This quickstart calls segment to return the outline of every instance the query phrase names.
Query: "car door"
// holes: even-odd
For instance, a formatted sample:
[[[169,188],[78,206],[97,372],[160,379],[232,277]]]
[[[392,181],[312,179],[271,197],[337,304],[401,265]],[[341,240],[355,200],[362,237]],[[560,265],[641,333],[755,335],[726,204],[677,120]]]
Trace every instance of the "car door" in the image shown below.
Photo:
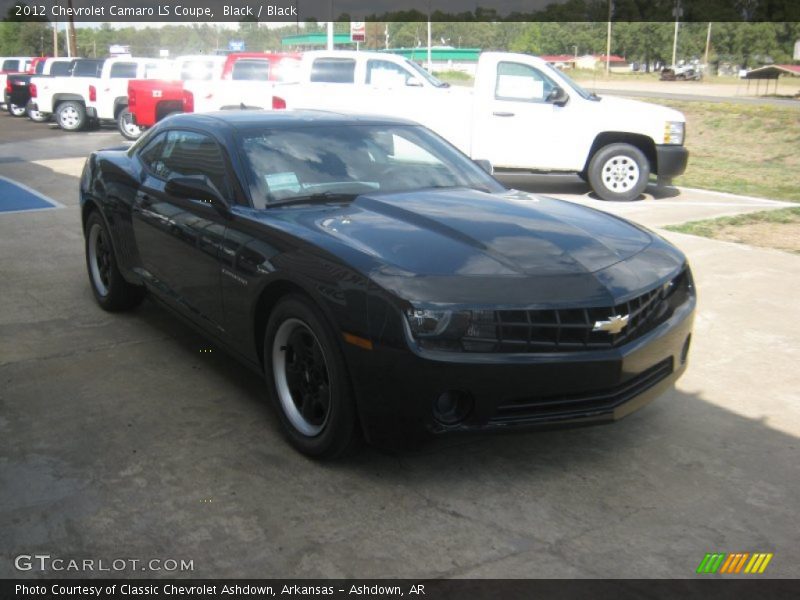
[[[160,297],[205,327],[222,332],[222,304],[220,288],[220,249],[225,233],[225,218],[207,202],[170,195],[164,187],[171,177],[189,177],[204,178],[215,186],[224,197],[231,198],[230,178],[223,150],[215,139],[204,133],[185,130],[170,130],[154,138],[138,155],[144,170],[144,176],[133,206],[133,229],[145,279]]]
[[[474,121],[475,130],[471,155],[475,158],[489,159],[496,167],[568,170],[574,167],[574,152],[564,134],[570,131],[569,118],[569,104],[560,107],[547,98],[557,85],[554,80],[535,66],[516,60],[502,60],[497,62],[493,86],[476,96]]]

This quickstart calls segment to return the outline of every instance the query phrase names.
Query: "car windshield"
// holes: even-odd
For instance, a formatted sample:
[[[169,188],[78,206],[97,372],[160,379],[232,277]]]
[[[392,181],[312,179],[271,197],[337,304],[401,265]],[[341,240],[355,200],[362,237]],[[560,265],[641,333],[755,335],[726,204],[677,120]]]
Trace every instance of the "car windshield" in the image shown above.
[[[582,97],[588,100],[593,100],[598,98],[594,93],[588,91],[582,87],[571,78],[567,74],[548,63],[544,66],[550,71],[557,74],[562,79]]]
[[[478,166],[436,135],[417,125],[374,125],[349,123],[345,125],[305,125],[247,130],[242,133],[239,142],[251,180],[258,191],[254,196],[254,204],[259,208],[288,203],[339,200],[350,200],[363,193],[404,192],[428,188],[464,187],[490,192],[504,192],[505,188]]]
[[[443,82],[431,74],[426,70],[413,61],[407,60],[407,64],[410,65],[412,69],[431,84],[436,87],[449,87],[449,84]]]

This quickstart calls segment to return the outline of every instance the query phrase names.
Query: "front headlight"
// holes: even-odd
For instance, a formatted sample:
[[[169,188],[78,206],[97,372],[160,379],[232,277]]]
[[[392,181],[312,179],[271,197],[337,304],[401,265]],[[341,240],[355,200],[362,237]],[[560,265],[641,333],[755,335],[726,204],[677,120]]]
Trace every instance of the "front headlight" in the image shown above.
[[[680,145],[684,143],[685,127],[685,122],[679,122],[669,121],[665,123],[663,144]]]
[[[479,350],[485,346],[488,351],[493,346],[496,335],[495,311],[477,310],[438,310],[410,308],[405,311],[405,315],[412,338],[422,347],[430,349],[446,350],[450,351]],[[467,342],[462,339],[466,337],[472,341]]]

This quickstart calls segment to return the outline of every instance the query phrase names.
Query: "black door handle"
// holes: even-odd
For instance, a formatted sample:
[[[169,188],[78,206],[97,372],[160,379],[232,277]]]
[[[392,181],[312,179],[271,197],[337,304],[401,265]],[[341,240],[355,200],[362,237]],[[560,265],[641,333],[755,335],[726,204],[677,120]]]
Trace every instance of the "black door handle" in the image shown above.
[[[516,114],[512,112],[493,112],[493,116],[504,117],[512,117]]]

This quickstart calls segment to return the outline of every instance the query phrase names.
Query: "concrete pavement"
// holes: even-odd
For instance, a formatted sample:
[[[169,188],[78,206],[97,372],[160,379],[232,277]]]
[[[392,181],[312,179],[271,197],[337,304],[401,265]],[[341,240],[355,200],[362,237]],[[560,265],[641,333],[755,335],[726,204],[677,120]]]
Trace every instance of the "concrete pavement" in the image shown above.
[[[261,380],[149,302],[128,315],[107,315],[95,305],[86,278],[76,190],[85,147],[117,144],[119,136],[95,131],[68,144],[43,137],[42,147],[57,148],[41,158],[27,143],[0,144],[0,174],[18,180],[66,205],[64,209],[0,217],[0,577],[17,577],[11,558],[17,554],[41,552],[64,558],[170,558],[194,560],[193,577],[691,577],[706,552],[774,552],[766,577],[795,577],[800,545],[798,518],[800,435],[800,256],[660,231],[688,253],[700,295],[689,370],[674,390],[614,426],[526,434],[446,439],[402,455],[385,454],[369,448],[339,464],[317,464],[298,455],[281,439],[276,416],[264,401]],[[683,190],[640,202],[613,205],[590,199],[582,181],[527,177],[517,185],[609,210],[656,228],[667,223],[778,206],[768,202]]]

